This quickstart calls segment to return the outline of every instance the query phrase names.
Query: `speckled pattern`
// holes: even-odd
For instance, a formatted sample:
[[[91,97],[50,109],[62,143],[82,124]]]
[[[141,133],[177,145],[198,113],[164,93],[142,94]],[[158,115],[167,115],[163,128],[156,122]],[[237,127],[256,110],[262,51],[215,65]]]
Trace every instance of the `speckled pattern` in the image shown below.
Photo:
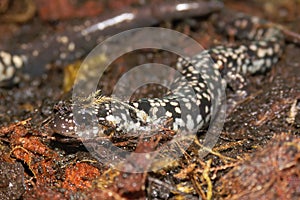
[[[15,47],[4,47],[4,49],[0,49],[0,87],[10,87],[16,85],[23,78],[29,76],[39,76],[45,73],[48,64],[62,65],[66,65],[75,60],[82,58],[87,54],[99,43],[103,41],[106,36],[110,36],[132,28],[152,26],[165,19],[171,20],[191,16],[197,16],[206,15],[215,11],[219,10],[223,7],[223,3],[216,1],[198,1],[190,2],[163,2],[157,5],[156,3],[142,6],[138,9],[134,8],[127,8],[114,13],[109,13],[103,16],[102,15],[66,29],[60,33],[48,34],[41,37],[29,43],[21,44]]]
[[[230,22],[225,24],[220,24],[221,29],[227,34],[246,41],[241,45],[229,47],[223,46],[217,46],[210,49],[206,50],[191,58],[179,58],[177,65],[177,69],[184,75],[173,82],[175,90],[161,98],[157,98],[149,99],[143,98],[133,102],[124,102],[108,97],[103,96],[98,92],[85,99],[71,105],[70,104],[68,109],[63,108],[64,111],[59,110],[55,115],[51,122],[51,126],[54,131],[60,134],[68,136],[73,136],[79,121],[74,122],[73,115],[79,115],[81,120],[91,120],[93,115],[97,116],[100,127],[109,127],[124,133],[131,131],[145,130],[150,125],[159,126],[164,124],[164,121],[171,121],[169,127],[175,131],[180,130],[195,131],[208,125],[216,108],[215,98],[219,100],[223,86],[239,80],[239,87],[236,89],[242,89],[244,82],[244,75],[249,74],[264,73],[274,65],[279,59],[282,53],[282,48],[284,37],[280,30],[272,26],[267,22],[258,18],[240,14]],[[99,130],[95,129],[94,133],[97,134]],[[74,104],[75,108],[71,109]],[[72,113],[72,110],[77,113]]]
[[[0,51],[0,87],[3,86],[8,85],[11,83],[15,83],[19,82],[19,78],[20,77],[16,76],[16,71],[23,67],[27,60],[26,56],[12,54],[8,52],[4,51]]]

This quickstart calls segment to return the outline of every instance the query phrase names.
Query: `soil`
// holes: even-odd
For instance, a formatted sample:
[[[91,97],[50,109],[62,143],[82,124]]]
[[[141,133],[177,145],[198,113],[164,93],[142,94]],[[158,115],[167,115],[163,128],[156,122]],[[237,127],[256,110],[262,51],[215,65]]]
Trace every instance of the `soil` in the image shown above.
[[[194,142],[177,160],[170,162],[160,154],[155,155],[156,159],[137,158],[129,154],[127,162],[115,168],[104,163],[85,146],[86,143],[75,138],[62,136],[54,133],[47,125],[47,121],[53,116],[54,108],[58,101],[70,97],[70,90],[79,60],[67,66],[50,66],[43,76],[26,79],[16,86],[8,88],[0,88],[0,199],[156,199],[300,199],[300,46],[300,42],[293,38],[285,43],[284,55],[279,62],[266,74],[248,77],[247,97],[239,101],[227,114],[223,128],[213,149],[205,151],[207,155],[199,156],[199,148],[203,149],[199,142]],[[45,33],[59,32],[64,27],[78,22],[78,17],[82,17],[82,10],[77,16],[75,10],[59,18],[62,11],[55,16],[52,9],[40,15],[35,15],[24,22],[9,21],[0,25],[0,46],[6,46],[10,41],[19,42],[32,39],[33,31],[41,31]],[[263,0],[252,0],[242,1],[226,0],[223,8],[240,11],[272,21],[295,33],[300,33],[299,17],[300,4],[298,0],[271,1]],[[143,50],[126,54],[115,61],[109,68],[99,82],[99,86],[106,95],[112,93],[114,85],[123,74],[134,66],[149,62],[155,62],[170,65],[175,63],[176,57],[168,52]],[[212,22],[217,13],[209,16],[164,22],[156,26],[171,28],[189,35],[206,48],[216,44],[227,42],[227,38],[216,32]],[[173,131],[162,129],[156,138],[137,141],[126,141],[121,137],[113,138],[119,147],[138,153],[148,153],[160,146],[160,142],[170,141],[173,137]],[[131,98],[161,96],[167,89],[151,84],[139,89]],[[109,9],[119,9],[124,6],[133,6],[137,1],[124,1],[120,4],[101,4]],[[139,173],[129,173],[125,171],[137,166],[155,169],[149,172]],[[102,158],[114,153],[111,149],[100,149]],[[11,15],[14,11],[19,12],[20,6],[14,7],[14,3],[7,14]],[[47,8],[32,1],[35,5],[38,13]],[[45,1],[57,7],[58,1]],[[228,101],[235,96],[229,90]],[[101,13],[103,8],[95,8],[95,12]],[[0,6],[2,15],[6,14],[5,9]],[[199,140],[202,141],[204,136],[199,133]],[[85,9],[88,5],[81,5],[81,9]]]

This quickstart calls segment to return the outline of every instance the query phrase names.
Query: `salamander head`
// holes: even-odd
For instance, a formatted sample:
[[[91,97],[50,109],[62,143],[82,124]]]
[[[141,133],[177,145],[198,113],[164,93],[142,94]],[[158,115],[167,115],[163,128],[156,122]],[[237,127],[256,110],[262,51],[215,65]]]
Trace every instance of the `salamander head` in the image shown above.
[[[88,133],[93,135],[97,135],[97,129],[98,125],[99,127],[97,115],[90,110],[92,109],[86,108],[82,108],[84,109],[75,110],[77,109],[65,111],[67,110],[65,109],[56,112],[50,123],[50,128],[56,133],[64,136],[71,137],[82,137],[83,132],[84,133]],[[90,130],[95,130],[96,132],[90,132]],[[96,121],[96,125],[95,127],[95,123]]]
[[[75,131],[76,133],[76,126],[75,122],[73,118],[72,106],[71,105],[61,101],[54,107],[54,115],[50,122],[50,128],[56,133],[65,136],[71,137],[75,137],[76,136]]]
[[[111,110],[110,103],[105,101],[99,101],[92,96],[84,99],[77,99],[79,100],[72,104],[72,100],[58,102],[54,107],[54,115],[50,121],[49,125],[53,132],[64,136],[71,137],[82,137],[84,133],[90,136],[95,136],[99,132],[99,126],[103,132],[106,129],[102,126],[110,126],[115,124],[110,122]]]

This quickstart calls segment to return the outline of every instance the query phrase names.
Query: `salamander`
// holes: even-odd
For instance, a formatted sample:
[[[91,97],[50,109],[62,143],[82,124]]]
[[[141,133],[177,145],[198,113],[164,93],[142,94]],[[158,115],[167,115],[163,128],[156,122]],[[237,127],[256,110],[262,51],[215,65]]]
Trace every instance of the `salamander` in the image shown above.
[[[103,41],[105,36],[113,35],[126,30],[134,28],[152,26],[164,20],[168,20],[184,18],[194,16],[200,16],[207,15],[222,8],[224,4],[216,1],[206,2],[200,1],[190,2],[163,2],[159,4],[153,4],[147,5],[137,8],[126,8],[123,10],[105,14],[87,21],[80,25],[74,26],[70,29],[57,33],[45,35],[29,43],[21,44],[16,47],[3,47],[0,51],[0,87],[10,87],[16,85],[25,76],[39,76],[46,72],[46,66],[49,64],[54,64],[62,66],[82,57],[87,54],[99,43]]]
[[[125,102],[114,98],[101,95],[101,92],[97,92],[87,98],[68,104],[56,113],[50,124],[54,131],[66,136],[82,137],[83,135],[77,131],[77,125],[82,123],[74,120],[74,115],[82,116],[81,120],[91,120],[95,115],[100,128],[92,132],[97,136],[98,132],[105,132],[107,127],[111,128],[119,132],[125,133],[133,131],[147,130],[150,125],[159,126],[165,119],[170,119],[169,128],[175,131],[184,130],[189,132],[196,131],[207,126],[214,116],[217,106],[214,101],[222,91],[220,85],[229,84],[237,80],[237,78],[249,74],[264,73],[277,63],[282,54],[282,46],[284,42],[284,36],[281,30],[271,25],[267,21],[254,17],[243,14],[239,14],[228,23],[219,24],[219,28],[229,35],[245,41],[244,43],[234,46],[229,46],[219,45],[203,51],[193,57],[187,58],[179,58],[175,68],[184,76],[174,80],[175,89],[161,98],[142,98],[132,102]],[[240,80],[242,86],[245,80],[241,78]],[[191,92],[188,88],[193,88]]]

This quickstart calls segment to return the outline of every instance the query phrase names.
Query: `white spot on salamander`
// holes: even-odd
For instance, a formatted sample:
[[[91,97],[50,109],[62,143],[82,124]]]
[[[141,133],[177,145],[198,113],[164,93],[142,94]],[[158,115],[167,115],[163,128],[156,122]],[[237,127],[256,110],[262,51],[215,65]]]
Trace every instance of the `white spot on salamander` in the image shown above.
[[[190,130],[194,129],[194,122],[190,114],[189,114],[185,117],[187,117],[187,121],[186,126],[188,130]]]
[[[12,65],[11,64],[11,54],[8,53],[4,51],[1,51],[0,54],[1,58],[6,66]]]
[[[21,68],[23,64],[23,61],[21,57],[19,56],[14,55],[12,58],[13,62],[16,67],[17,68]]]
[[[68,49],[70,51],[74,51],[75,49],[75,45],[72,41],[70,44],[69,42]]]

